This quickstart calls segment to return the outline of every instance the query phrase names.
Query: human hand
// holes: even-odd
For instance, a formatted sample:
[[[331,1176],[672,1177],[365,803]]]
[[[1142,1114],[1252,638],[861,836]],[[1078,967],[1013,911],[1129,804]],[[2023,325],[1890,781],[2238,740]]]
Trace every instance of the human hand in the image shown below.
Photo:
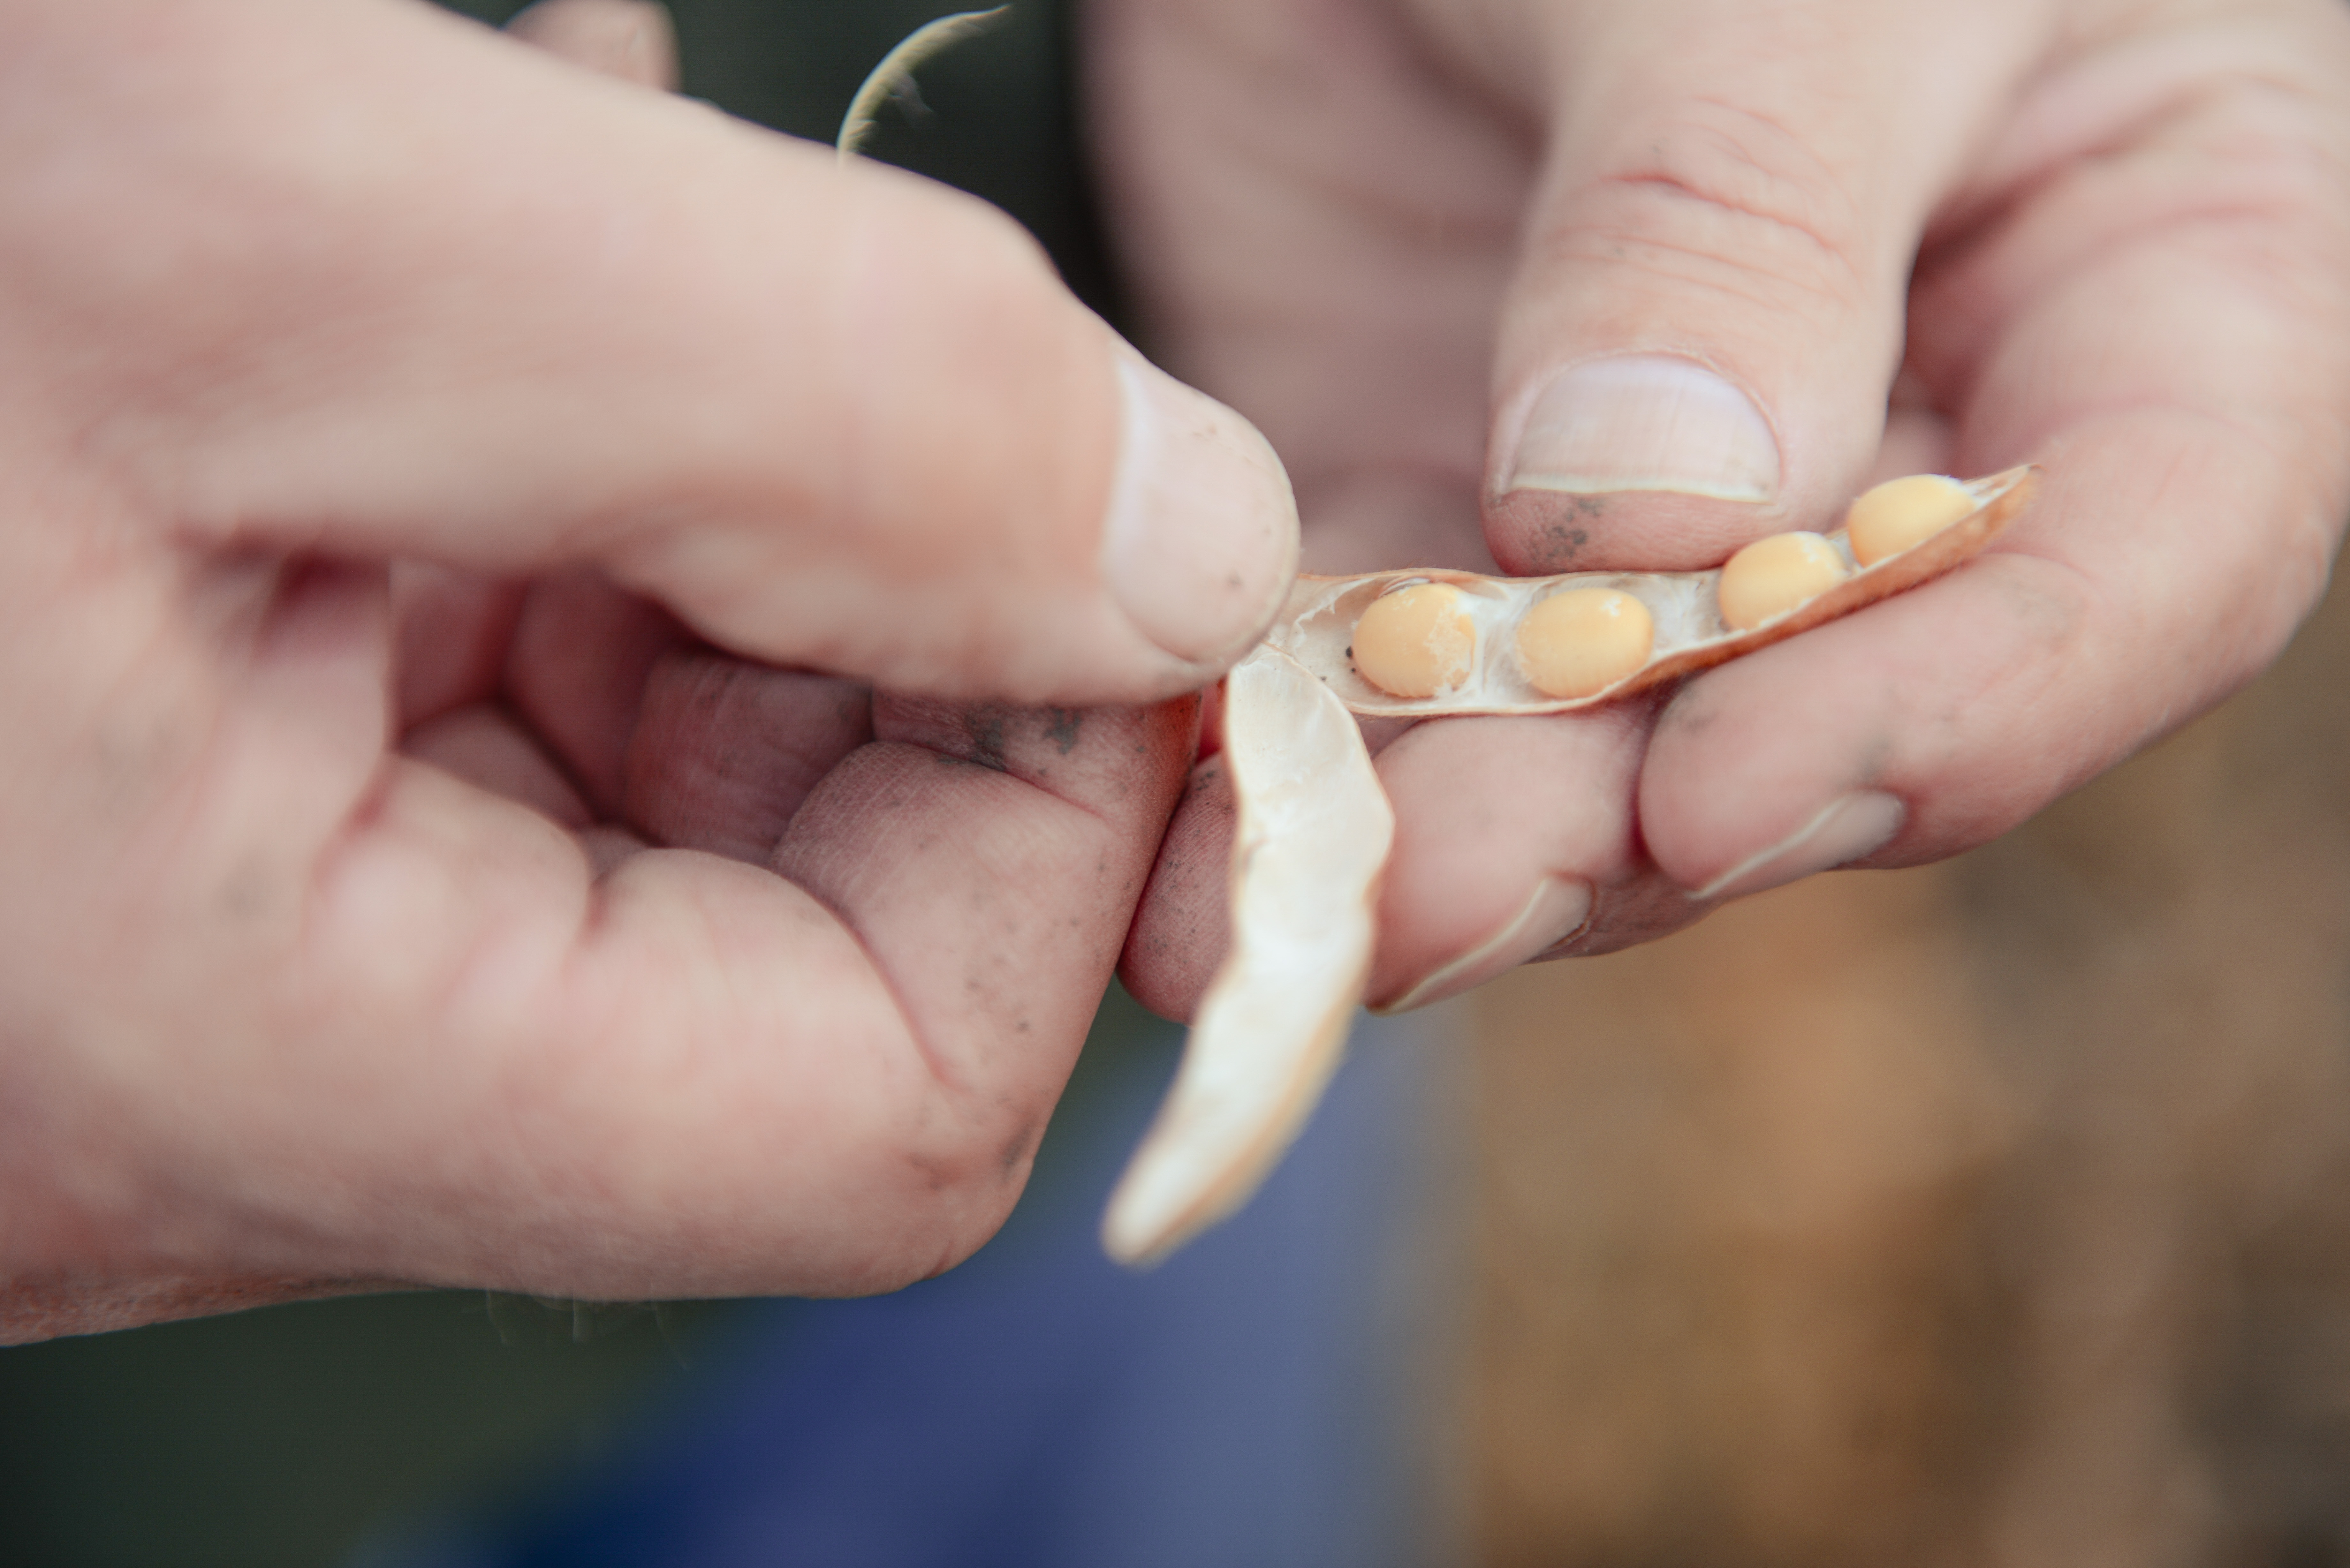
[[[22,1340],[393,1280],[599,1297],[882,1290],[940,1271],[985,1240],[1008,1208],[1111,968],[1194,742],[1194,690],[1255,639],[1294,566],[1294,516],[1277,464],[1245,424],[1144,366],[1061,289],[1033,244],[981,203],[570,66],[422,6],[370,0],[15,6],[0,25],[0,1338]],[[643,78],[660,69],[605,5],[535,16],[543,42]]]
[[[1522,573],[1709,566],[1765,533],[1832,525],[1843,501],[1878,477],[2046,465],[2039,502],[1986,556],[1950,577],[1698,677],[1667,699],[1555,718],[1465,718],[1370,728],[1398,822],[1368,998],[1390,1009],[1439,1000],[1531,958],[1603,952],[1679,929],[1718,903],[1836,865],[1913,865],[1978,845],[2210,705],[2269,662],[2321,590],[2350,490],[2350,16],[2330,0],[2262,5],[2019,0],[1961,8],[1882,0],[1308,4],[1235,0],[1099,0],[1087,53],[1108,200],[1167,362],[1260,423],[1289,464],[1306,524],[1305,568],[1333,573],[1423,564]],[[1159,1012],[1187,1014],[1217,961],[1229,797],[1211,759],[1193,777],[1125,957],[1127,983]]]

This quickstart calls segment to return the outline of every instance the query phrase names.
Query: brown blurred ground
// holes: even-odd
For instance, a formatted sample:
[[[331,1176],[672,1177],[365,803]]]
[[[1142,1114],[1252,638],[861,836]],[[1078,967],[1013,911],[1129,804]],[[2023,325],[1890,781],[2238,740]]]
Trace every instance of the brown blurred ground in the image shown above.
[[[2338,589],[2278,668],[2235,701],[1985,850],[1938,868],[1832,876],[1734,907],[1673,940],[1610,958],[1528,970],[1487,991],[1477,1008],[1475,1303],[1468,1388],[1470,1515],[1482,1563],[1679,1567],[1986,1564],[2006,1568],[2350,1563],[2350,596]]]

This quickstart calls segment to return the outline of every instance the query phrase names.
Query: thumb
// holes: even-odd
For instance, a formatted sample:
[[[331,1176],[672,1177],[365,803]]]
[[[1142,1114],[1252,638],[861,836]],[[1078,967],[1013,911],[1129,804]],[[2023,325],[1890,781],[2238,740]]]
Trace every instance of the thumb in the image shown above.
[[[1985,130],[2020,48],[2011,4],[1970,8],[1961,26],[1946,8],[1898,0],[1823,0],[1758,7],[1728,0],[1653,0],[1641,5],[1554,5],[1529,17],[1544,77],[1523,90],[1551,105],[1545,165],[1498,343],[1487,534],[1497,560],[1513,572],[1711,566],[1758,535],[1819,524],[1858,486],[1876,452],[1902,348],[1906,281],[1931,205]]]
[[[702,107],[601,78],[422,5],[262,0],[251,5],[44,9],[5,24],[24,67],[0,110],[0,151],[28,174],[0,192],[0,273],[11,280],[0,335],[50,370],[37,399],[62,451],[109,459],[130,507],[199,545],[427,559],[506,575],[586,565],[664,602],[700,632],[748,656],[852,673],[910,691],[1082,702],[1152,698],[1201,684],[1261,634],[1294,568],[1295,516],[1277,459],[1244,421],[1149,367],[1061,287],[1041,250],[1000,213],[941,187],[721,118]],[[93,102],[122,107],[83,140],[53,134]]]

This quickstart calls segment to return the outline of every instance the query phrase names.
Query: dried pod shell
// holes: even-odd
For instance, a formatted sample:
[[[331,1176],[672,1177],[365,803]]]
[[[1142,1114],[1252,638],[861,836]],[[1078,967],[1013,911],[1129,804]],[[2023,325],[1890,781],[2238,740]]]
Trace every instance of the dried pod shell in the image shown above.
[[[1860,567],[1842,530],[1826,537],[1853,574],[1794,608],[1746,631],[1725,625],[1719,606],[1720,570],[1677,573],[1589,573],[1514,579],[1429,567],[1340,577],[1302,576],[1266,641],[1313,671],[1352,711],[1371,717],[1559,712],[1609,701],[1748,652],[1941,575],[1981,550],[2028,501],[2037,470],[2025,466],[1966,484],[1975,508],[1908,548]],[[1537,602],[1569,587],[1614,589],[1640,600],[1654,623],[1653,647],[1644,665],[1594,693],[1566,698],[1548,696],[1534,684],[1517,658],[1482,657],[1464,680],[1426,698],[1397,696],[1364,679],[1349,656],[1355,626],[1369,605],[1402,584],[1448,584],[1458,590],[1486,649],[1511,649],[1516,628]]]
[[[1393,835],[1393,815],[1354,719],[1321,682],[1281,652],[1261,645],[1229,673],[1222,704],[1223,750],[1240,810],[1230,884],[1232,947],[1196,1015],[1175,1084],[1113,1195],[1102,1231],[1107,1251],[1128,1264],[1153,1262],[1246,1201],[1295,1136],[1338,1063],[1373,952],[1375,901]]]
[[[1224,744],[1239,812],[1231,877],[1231,949],[1200,1008],[1174,1086],[1113,1196],[1102,1233],[1107,1251],[1125,1263],[1152,1262],[1245,1202],[1296,1135],[1337,1064],[1373,956],[1375,900],[1394,834],[1392,815],[1352,715],[1548,713],[1584,708],[1755,649],[1946,572],[1981,550],[2027,502],[2038,471],[2027,466],[1969,484],[1973,510],[1749,631],[1725,628],[1717,603],[1720,573],[1607,573],[1520,580],[1433,569],[1300,580],[1275,630],[1230,673],[1222,711]],[[1477,648],[1518,649],[1516,657],[1482,657],[1429,698],[1400,697],[1364,680],[1350,659],[1351,633],[1368,606],[1404,586],[1432,583],[1451,586],[1475,622]],[[1551,697],[1535,688],[1517,631],[1540,602],[1595,588],[1630,595],[1652,620],[1646,659],[1589,696]],[[1840,534],[1829,539],[1849,566],[1850,547]]]

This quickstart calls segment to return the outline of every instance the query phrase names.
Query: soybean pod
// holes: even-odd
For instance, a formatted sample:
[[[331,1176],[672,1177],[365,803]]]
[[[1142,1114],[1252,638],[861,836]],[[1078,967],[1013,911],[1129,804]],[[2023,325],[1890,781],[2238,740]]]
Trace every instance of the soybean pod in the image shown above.
[[[1352,712],[1377,717],[1562,712],[1619,698],[1768,645],[1938,576],[1981,550],[2028,500],[2034,471],[2024,467],[1970,483],[1932,475],[1893,481],[1854,502],[1847,524],[1831,534],[1785,533],[1751,544],[1717,569],[1673,573],[1614,572],[1509,578],[1442,569],[1408,569],[1341,577],[1300,576],[1266,642],[1313,671]]]
[[[2028,465],[1970,483],[1929,474],[1888,482],[1856,499],[1834,534],[1787,533],[1753,543],[1712,571],[1596,573],[1513,579],[1438,568],[1298,579],[1274,629],[1229,677],[1222,707],[1222,740],[1239,813],[1230,875],[1231,947],[1199,1010],[1174,1085],[1112,1197],[1102,1236],[1110,1255],[1128,1263],[1152,1262],[1246,1201],[1303,1127],[1338,1059],[1373,957],[1378,887],[1392,841],[1392,818],[1369,756],[1348,718],[1557,713],[1614,701],[1772,644],[1952,570],[1981,550],[2028,503],[2038,472]]]

